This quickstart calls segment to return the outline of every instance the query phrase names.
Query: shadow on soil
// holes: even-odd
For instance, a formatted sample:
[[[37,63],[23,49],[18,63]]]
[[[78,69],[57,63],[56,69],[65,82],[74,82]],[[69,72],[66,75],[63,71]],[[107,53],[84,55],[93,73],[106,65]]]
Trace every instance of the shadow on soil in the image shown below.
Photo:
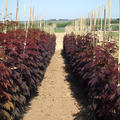
[[[80,89],[80,87],[78,83],[75,83],[75,80],[76,82],[78,78],[75,78],[75,76],[73,76],[71,71],[70,68],[70,67],[67,62],[65,58],[65,56],[63,52],[64,51],[61,51],[61,55],[62,55],[64,59],[65,69],[64,67],[65,71],[69,74],[66,76],[66,80],[70,83],[70,88],[72,92],[72,96],[77,100],[79,111],[78,113],[73,115],[74,116],[74,120],[90,120],[89,115],[88,107],[89,103],[87,100],[87,99],[83,93],[84,93],[82,89]]]
[[[35,99],[35,98],[39,96],[39,92],[38,89],[41,85],[44,78],[44,74],[43,77],[42,77],[40,82],[37,87],[37,90],[36,88],[33,94],[31,94],[31,96],[26,103],[24,107],[25,110],[23,111],[18,119],[19,120],[23,120],[26,113],[27,115],[28,112],[31,108],[31,101]],[[47,66],[44,72],[45,73],[47,69]]]
[[[39,95],[38,90],[37,88],[34,94],[34,95],[31,96],[31,97],[25,105],[25,108],[23,109],[25,109],[22,113],[18,119],[19,120],[23,120],[24,119],[24,115],[27,114],[28,110],[29,111],[31,107],[31,101],[33,100]]]

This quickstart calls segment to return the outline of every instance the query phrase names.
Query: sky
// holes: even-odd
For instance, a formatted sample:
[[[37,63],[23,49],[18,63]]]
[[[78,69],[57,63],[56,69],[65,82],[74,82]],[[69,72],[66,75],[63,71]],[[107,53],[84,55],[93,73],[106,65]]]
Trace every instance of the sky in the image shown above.
[[[93,10],[98,10],[98,6],[100,5],[101,7],[104,6],[106,1],[108,2],[108,0],[32,0],[32,8],[34,8],[35,14],[35,16],[39,16],[43,19],[71,19],[80,18],[81,16],[85,16],[87,17],[89,12],[90,13]],[[28,19],[29,15],[29,9],[31,5],[31,0],[19,0],[19,8],[20,20]],[[8,0],[8,14],[12,13],[12,15],[9,15],[10,19],[15,19],[16,11],[17,0]],[[120,16],[119,15],[119,0],[111,0],[112,2],[112,14],[111,12],[112,18]],[[6,0],[1,0],[0,3],[0,13],[5,10],[5,6]],[[0,15],[0,20],[2,17],[2,15]]]

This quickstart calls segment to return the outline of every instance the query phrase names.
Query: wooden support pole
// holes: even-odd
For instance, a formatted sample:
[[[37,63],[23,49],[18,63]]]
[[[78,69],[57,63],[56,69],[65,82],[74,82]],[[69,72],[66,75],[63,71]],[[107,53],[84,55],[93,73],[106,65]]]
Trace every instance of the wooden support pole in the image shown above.
[[[30,6],[29,13],[29,17],[27,27],[27,32],[30,26],[31,29],[31,8]]]
[[[106,33],[107,20],[106,18],[107,12],[107,0],[105,4],[105,8],[104,19],[105,17],[104,21],[104,25],[105,35]]]
[[[77,21],[77,35],[79,35],[79,18]]]
[[[120,71],[120,0],[119,1],[119,49],[118,53],[119,51],[118,56],[118,71],[119,73]],[[118,85],[119,87],[120,85],[120,77],[118,72]]]
[[[83,32],[86,33],[86,19],[84,15],[83,18]]]
[[[20,26],[20,14],[18,14],[18,26]]]
[[[40,19],[41,19],[39,15],[39,30],[40,28]]]
[[[19,8],[19,0],[17,0],[17,4],[16,13],[16,21],[18,24],[19,27],[20,25],[20,21]],[[15,26],[15,30],[17,27],[18,26]]]
[[[7,0],[6,0],[6,4],[5,15],[5,19],[7,25]]]
[[[30,14],[29,18],[30,26],[31,28],[31,6],[30,8]]]
[[[101,39],[100,40],[102,43],[103,46],[103,16],[104,12],[102,11],[104,11],[104,7],[102,5],[101,10],[101,16],[100,29],[100,37]]]
[[[94,30],[95,32],[96,24],[96,11],[94,11]]]
[[[101,31],[103,31],[103,26],[102,28],[103,24],[103,8],[102,6],[101,18]]]
[[[109,14],[108,27],[108,41],[109,39],[110,32],[111,20],[111,0],[109,0]]]
[[[18,21],[18,17],[19,7],[19,0],[17,0],[17,4],[16,13],[16,23]]]
[[[40,29],[42,32],[42,18],[40,16]]]
[[[8,32],[7,31],[7,17],[8,19],[7,14],[7,0],[6,0],[6,4],[5,13],[5,21],[6,27],[5,25],[4,33]]]
[[[92,33],[93,23],[93,12],[91,12],[90,25],[90,29]]]
[[[35,28],[37,24],[37,17],[35,15]]]
[[[30,20],[29,22],[30,18],[30,9],[29,11],[29,16],[28,21],[26,27],[26,32],[25,37],[24,46],[23,55],[26,51],[26,49],[27,39],[29,30]]]
[[[48,28],[47,21],[45,23],[45,28],[46,30],[44,31],[48,32]]]
[[[87,33],[87,18],[85,16],[85,33]]]
[[[93,46],[96,46],[95,36],[96,26],[96,11],[94,11],[94,35]]]
[[[76,20],[74,20],[74,33],[76,36]]]
[[[104,44],[106,39],[106,6],[105,4],[104,13],[104,26],[103,39],[103,45],[102,45],[104,48]]]
[[[37,14],[36,20],[37,18],[37,23],[36,21],[37,25],[36,27],[38,30],[40,26],[39,23],[40,23],[39,20],[39,16]]]
[[[46,21],[44,19],[44,31],[46,31]]]
[[[25,4],[24,6],[24,28],[26,31],[26,19],[25,8]]]
[[[32,28],[34,24],[34,9],[33,7],[32,14]]]
[[[2,23],[5,24],[5,16],[4,9],[3,7],[2,18],[3,19]],[[4,27],[2,30],[3,34],[5,31]]]
[[[82,34],[85,32],[83,32],[84,28],[83,23],[84,25],[84,19],[82,15],[82,22],[81,26]]]
[[[83,18],[81,16],[80,23],[80,34],[82,37],[83,29]]]
[[[31,16],[32,4],[32,0],[31,1],[30,12],[29,19],[30,29],[31,27]]]
[[[87,25],[87,32],[89,32],[89,15],[88,13]]]
[[[2,13],[3,25],[5,22],[4,16],[5,18],[4,13],[4,8]]]
[[[100,6],[99,4],[98,13],[98,19],[97,30],[99,30],[99,25],[100,13]]]
[[[84,34],[84,16],[82,16],[82,34]]]
[[[40,25],[39,24],[39,15],[37,18],[37,23],[38,29]]]

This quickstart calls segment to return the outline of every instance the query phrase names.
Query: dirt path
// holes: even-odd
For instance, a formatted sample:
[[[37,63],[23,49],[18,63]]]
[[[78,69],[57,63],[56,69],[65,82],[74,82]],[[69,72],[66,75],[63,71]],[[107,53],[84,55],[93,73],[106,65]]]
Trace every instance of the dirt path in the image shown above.
[[[46,72],[45,75],[44,79],[41,86],[39,87],[38,91],[39,93],[37,97],[32,100],[30,104],[31,104],[30,109],[24,117],[23,120],[72,120],[74,119],[73,114],[76,114],[78,111],[77,104],[76,100],[72,97],[70,88],[69,87],[69,83],[66,81],[65,81],[67,73],[65,72],[64,67],[65,67],[64,60],[61,55],[62,43],[62,41],[64,34],[56,34],[57,38],[57,42],[56,51]]]

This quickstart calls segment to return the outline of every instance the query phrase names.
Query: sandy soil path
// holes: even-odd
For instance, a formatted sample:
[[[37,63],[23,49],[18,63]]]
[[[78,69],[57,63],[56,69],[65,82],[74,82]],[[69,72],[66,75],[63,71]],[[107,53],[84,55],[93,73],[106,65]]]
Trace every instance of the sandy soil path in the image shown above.
[[[67,73],[65,72],[64,67],[65,67],[64,60],[61,55],[62,46],[63,38],[64,34],[56,34],[57,38],[57,42],[56,51],[53,57],[52,58],[50,65],[49,65],[45,74],[45,76],[41,85],[38,90],[38,96],[33,99],[30,104],[31,104],[30,109],[25,115],[23,119],[24,120],[74,120],[73,114],[76,114],[78,111],[77,103],[75,99],[72,97],[70,88],[68,87],[70,86],[68,82],[66,80]]]

